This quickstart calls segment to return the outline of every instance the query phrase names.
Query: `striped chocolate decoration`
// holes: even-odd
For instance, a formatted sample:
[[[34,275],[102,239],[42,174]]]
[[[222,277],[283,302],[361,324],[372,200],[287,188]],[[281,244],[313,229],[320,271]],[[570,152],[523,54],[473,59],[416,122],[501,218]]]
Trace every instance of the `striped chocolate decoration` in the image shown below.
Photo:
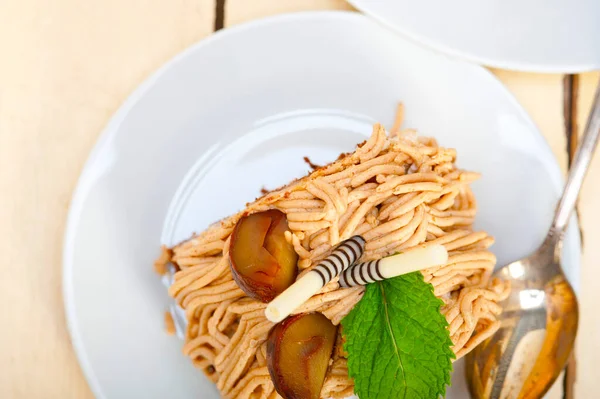
[[[324,286],[333,279],[356,262],[363,254],[366,241],[363,237],[356,235],[344,241],[337,246],[328,257],[319,263],[312,271],[317,273],[320,277]]]
[[[381,274],[380,265],[380,259],[358,264],[346,270],[340,275],[339,284],[343,289],[360,285],[366,285],[378,281],[384,280],[386,278]]]
[[[339,282],[341,287],[347,287],[362,285],[431,267],[445,264],[448,260],[448,253],[443,245],[435,244],[413,248],[409,251],[383,258],[379,260],[358,264],[354,264],[362,255],[366,242],[361,236],[355,236],[343,242],[323,261],[310,271],[306,273],[269,303],[265,309],[265,315],[269,321],[276,323],[282,321],[322,289],[324,285],[336,276],[340,276]]]
[[[357,261],[362,256],[366,242],[362,236],[354,236],[338,245],[326,259],[321,262],[314,268],[301,277],[269,303],[265,309],[265,315],[269,321],[276,323],[281,321],[316,294],[330,281]]]
[[[400,253],[377,260],[356,264],[341,273],[339,281],[340,287],[345,288],[368,284],[390,278],[428,268],[445,264],[448,260],[448,253],[445,247],[439,244],[432,244],[415,247],[405,253]]]

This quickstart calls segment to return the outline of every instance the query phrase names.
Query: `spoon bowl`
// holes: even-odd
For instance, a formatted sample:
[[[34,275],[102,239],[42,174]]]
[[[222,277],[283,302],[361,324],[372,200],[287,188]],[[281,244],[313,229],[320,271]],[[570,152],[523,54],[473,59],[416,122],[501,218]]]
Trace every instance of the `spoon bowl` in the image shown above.
[[[586,173],[600,136],[600,84],[597,89],[594,102],[581,143],[574,157],[563,194],[558,204],[553,222],[546,238],[538,250],[529,256],[500,268],[494,275],[511,283],[511,293],[503,304],[504,311],[499,319],[500,327],[496,333],[478,346],[467,357],[466,375],[472,396],[476,398],[509,399],[540,399],[549,389],[564,367],[572,350],[577,331],[579,315],[577,299],[561,268],[561,254],[562,242],[569,218],[574,208]]]
[[[503,304],[504,311],[500,317],[500,327],[496,334],[476,348],[467,358],[467,375],[472,397],[477,398],[540,398],[547,392],[566,364],[574,344],[578,325],[578,306],[575,293],[562,272],[556,235],[550,234],[542,246],[535,253],[524,259],[508,264],[493,275],[511,283],[511,294]]]

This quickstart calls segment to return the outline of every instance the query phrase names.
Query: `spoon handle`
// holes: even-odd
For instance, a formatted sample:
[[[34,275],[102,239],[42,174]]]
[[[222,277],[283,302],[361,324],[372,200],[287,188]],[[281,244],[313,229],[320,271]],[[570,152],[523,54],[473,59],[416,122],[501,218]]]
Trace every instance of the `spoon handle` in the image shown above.
[[[573,159],[565,188],[563,194],[557,207],[551,230],[557,233],[561,237],[567,225],[571,214],[575,206],[583,181],[599,139],[600,135],[600,83],[597,88],[593,105],[586,126],[583,137]]]

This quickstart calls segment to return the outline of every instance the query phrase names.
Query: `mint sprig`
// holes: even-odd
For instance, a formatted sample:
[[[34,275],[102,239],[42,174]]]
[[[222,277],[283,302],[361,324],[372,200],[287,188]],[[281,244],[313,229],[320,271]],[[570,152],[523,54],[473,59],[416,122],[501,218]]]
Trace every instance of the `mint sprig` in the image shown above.
[[[445,395],[446,387],[450,382],[454,355],[445,317],[439,312],[442,301],[435,297],[432,286],[424,281],[421,272],[417,272],[367,285],[365,295],[354,308],[342,321],[344,335],[346,340],[345,349],[348,354],[348,370],[355,383],[355,392],[360,399],[390,399],[419,398],[434,399]]]

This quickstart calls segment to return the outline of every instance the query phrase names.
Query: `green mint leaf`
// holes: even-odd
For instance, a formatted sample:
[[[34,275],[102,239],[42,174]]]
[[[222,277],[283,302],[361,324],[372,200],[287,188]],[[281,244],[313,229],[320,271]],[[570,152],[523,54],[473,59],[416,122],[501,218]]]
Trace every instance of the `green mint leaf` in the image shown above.
[[[421,272],[416,272],[368,285],[363,297],[350,313],[342,320],[343,330],[346,339],[345,348],[348,354],[348,370],[355,383],[355,392],[360,399],[406,399],[418,398],[435,399],[445,395],[446,387],[450,382],[452,367],[452,360],[455,356],[452,350],[446,319],[440,312],[442,301],[435,297],[432,286],[424,281]]]

